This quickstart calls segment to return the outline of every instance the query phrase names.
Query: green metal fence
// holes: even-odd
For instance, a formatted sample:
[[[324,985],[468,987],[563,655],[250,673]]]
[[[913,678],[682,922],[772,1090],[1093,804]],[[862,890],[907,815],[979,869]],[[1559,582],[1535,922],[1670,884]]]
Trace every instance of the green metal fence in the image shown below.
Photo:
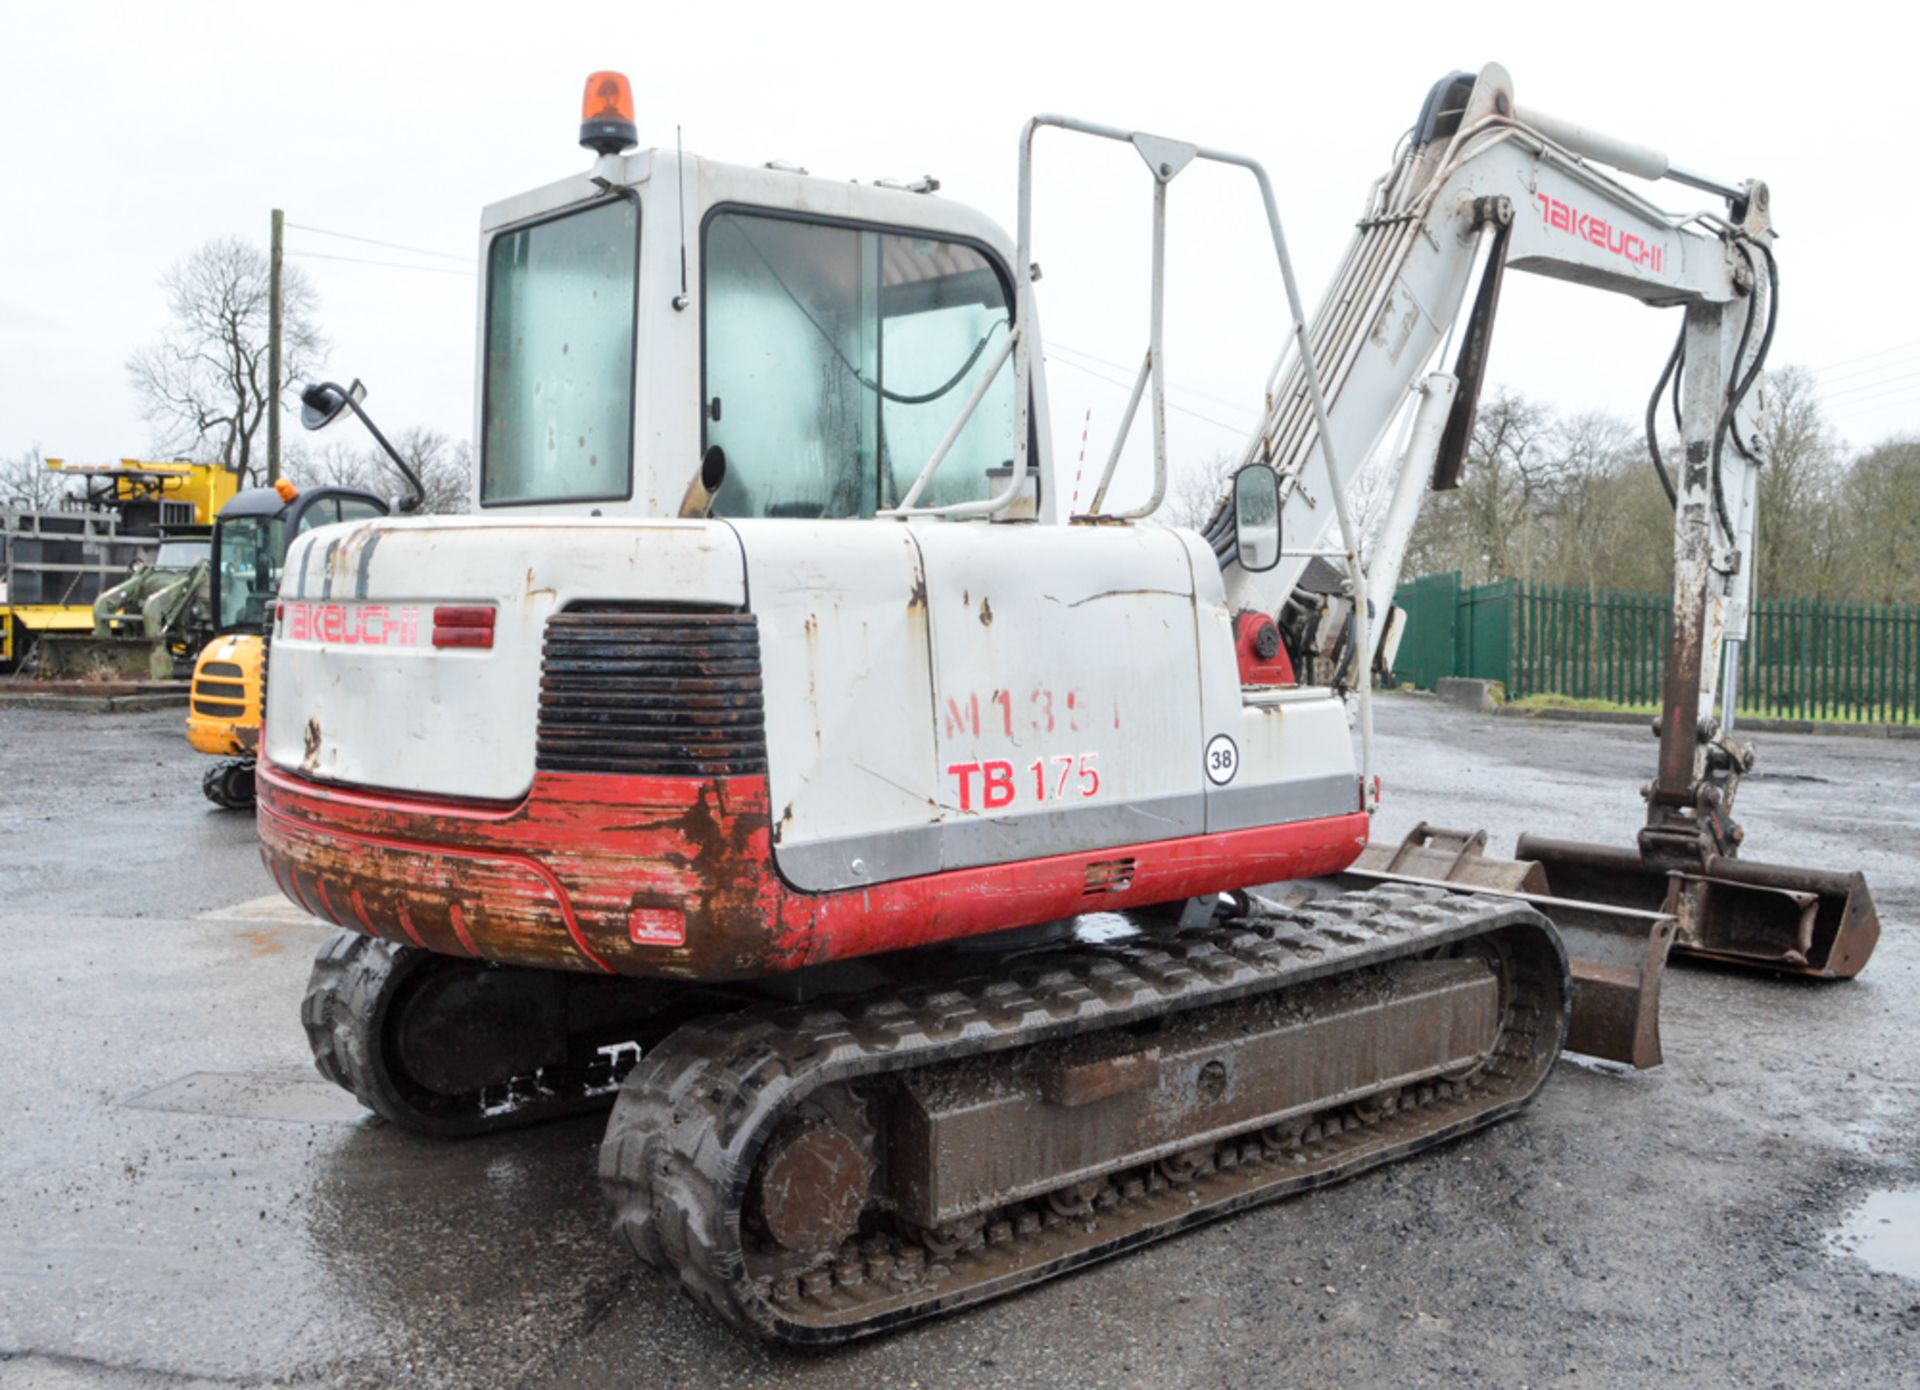
[[[1402,682],[1430,689],[1443,674],[1501,680],[1511,700],[1544,693],[1644,707],[1658,705],[1670,615],[1669,596],[1511,581],[1464,587],[1457,573],[1429,576],[1402,585],[1394,600],[1409,613],[1396,674]],[[1920,723],[1920,604],[1875,605],[1779,598],[1756,603],[1742,659],[1741,710],[1746,713],[1793,718]]]

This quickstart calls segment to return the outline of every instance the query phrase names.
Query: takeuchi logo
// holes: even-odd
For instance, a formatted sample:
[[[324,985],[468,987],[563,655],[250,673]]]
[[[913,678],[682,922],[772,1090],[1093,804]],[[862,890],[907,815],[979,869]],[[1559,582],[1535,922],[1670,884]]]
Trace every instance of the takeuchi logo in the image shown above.
[[[282,636],[290,640],[351,645],[418,646],[419,610],[413,606],[394,607],[376,604],[313,603],[290,601],[282,603]]]
[[[1580,211],[1567,203],[1544,194],[1535,194],[1546,224],[1617,255],[1637,266],[1663,273],[1664,250],[1660,245],[1615,227],[1604,219]]]

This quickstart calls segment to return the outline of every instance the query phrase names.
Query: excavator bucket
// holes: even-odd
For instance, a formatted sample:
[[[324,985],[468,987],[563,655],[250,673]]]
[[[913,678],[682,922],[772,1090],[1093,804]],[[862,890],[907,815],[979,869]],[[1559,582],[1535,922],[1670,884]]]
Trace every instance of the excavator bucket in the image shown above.
[[[1658,1066],[1662,1059],[1659,1031],[1659,989],[1664,966],[1680,925],[1669,910],[1557,895],[1542,864],[1486,858],[1486,833],[1447,830],[1421,823],[1399,845],[1371,842],[1341,882],[1356,889],[1394,881],[1439,884],[1459,891],[1517,899],[1535,907],[1554,924],[1566,948],[1573,982],[1572,1013],[1566,1046],[1569,1050],[1642,1068]]]
[[[1709,854],[1698,871],[1664,868],[1630,850],[1522,835],[1515,856],[1539,865],[1554,894],[1609,906],[1661,913],[1674,918],[1679,926],[1673,949],[1685,955],[1746,967],[1826,979],[1850,979],[1865,966],[1879,938],[1879,919],[1863,875],[1763,863]]]

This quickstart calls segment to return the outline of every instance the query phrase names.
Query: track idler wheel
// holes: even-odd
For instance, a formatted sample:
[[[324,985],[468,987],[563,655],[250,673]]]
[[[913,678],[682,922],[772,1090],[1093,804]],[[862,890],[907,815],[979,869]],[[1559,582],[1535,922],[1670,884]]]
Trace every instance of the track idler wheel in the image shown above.
[[[327,943],[316,957],[300,1013],[318,1071],[383,1118],[409,1131],[437,1137],[465,1137],[610,1105],[626,1067],[685,1012],[663,1008],[664,993],[650,982],[528,969],[448,956],[344,931]]]
[[[781,1249],[804,1255],[832,1252],[855,1234],[869,1197],[875,1169],[870,1147],[825,1116],[807,1116],[788,1121],[772,1138],[754,1174],[748,1198],[751,1215]]]
[[[236,810],[252,810],[255,805],[255,759],[251,757],[238,757],[219,760],[203,777],[202,790],[209,800],[223,809]]]

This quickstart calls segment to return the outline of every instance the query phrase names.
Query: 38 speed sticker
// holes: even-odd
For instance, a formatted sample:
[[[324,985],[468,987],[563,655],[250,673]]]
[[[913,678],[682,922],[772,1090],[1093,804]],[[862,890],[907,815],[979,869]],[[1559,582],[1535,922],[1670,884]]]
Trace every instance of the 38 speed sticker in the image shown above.
[[[1237,746],[1229,736],[1221,734],[1210,739],[1205,752],[1205,770],[1210,781],[1216,785],[1224,785],[1232,781],[1237,772],[1238,764]]]

